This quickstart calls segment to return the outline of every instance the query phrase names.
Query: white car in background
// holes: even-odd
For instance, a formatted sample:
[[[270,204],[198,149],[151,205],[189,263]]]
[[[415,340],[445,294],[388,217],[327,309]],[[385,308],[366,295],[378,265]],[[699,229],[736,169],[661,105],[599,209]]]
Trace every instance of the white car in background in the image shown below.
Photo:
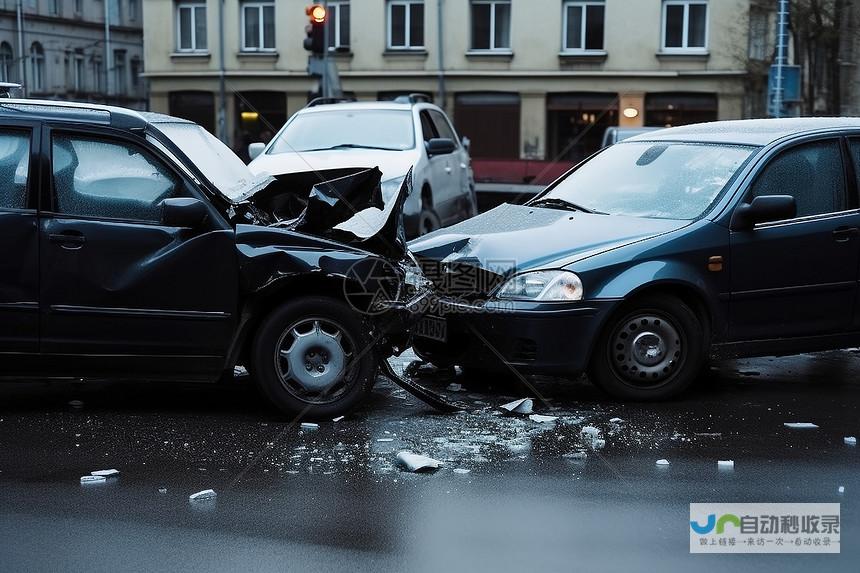
[[[413,191],[403,208],[407,237],[411,238],[469,218],[478,213],[468,143],[460,140],[445,113],[437,106],[417,100],[416,96],[406,96],[391,102],[347,102],[329,103],[325,100],[314,101],[291,117],[284,126],[268,144],[257,143],[249,145],[250,169],[256,174],[267,173],[277,178],[287,187],[295,190],[295,211],[299,210],[314,184],[350,174],[359,169],[378,167],[383,173],[382,196],[386,201],[396,192],[409,170],[413,168]]]

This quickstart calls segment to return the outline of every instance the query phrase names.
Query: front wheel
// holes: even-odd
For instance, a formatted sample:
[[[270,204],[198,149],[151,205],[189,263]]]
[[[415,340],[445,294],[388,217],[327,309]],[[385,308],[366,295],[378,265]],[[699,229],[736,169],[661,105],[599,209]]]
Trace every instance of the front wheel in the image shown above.
[[[701,371],[705,358],[706,337],[701,322],[693,311],[683,302],[671,297],[652,296],[627,303],[606,325],[595,347],[588,376],[597,386],[618,399],[648,401],[667,399],[680,393],[690,385]]]
[[[377,367],[370,337],[360,318],[345,304],[339,300],[321,297],[305,297],[286,304],[276,309],[263,323],[257,333],[252,350],[252,375],[266,397],[287,415],[305,418],[324,418],[338,416],[350,410],[362,400],[372,388]]]

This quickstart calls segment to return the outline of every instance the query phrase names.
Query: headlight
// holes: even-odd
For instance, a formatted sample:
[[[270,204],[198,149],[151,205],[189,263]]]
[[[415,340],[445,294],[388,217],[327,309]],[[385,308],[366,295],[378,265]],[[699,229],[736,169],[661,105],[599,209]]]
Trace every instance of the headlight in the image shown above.
[[[385,204],[388,204],[391,199],[395,196],[401,187],[406,177],[405,173],[404,175],[381,182],[380,186],[383,200]]]
[[[503,284],[496,294],[496,298],[514,300],[551,301],[575,301],[582,300],[584,294],[581,280],[574,272],[560,270],[527,272],[513,277]]]

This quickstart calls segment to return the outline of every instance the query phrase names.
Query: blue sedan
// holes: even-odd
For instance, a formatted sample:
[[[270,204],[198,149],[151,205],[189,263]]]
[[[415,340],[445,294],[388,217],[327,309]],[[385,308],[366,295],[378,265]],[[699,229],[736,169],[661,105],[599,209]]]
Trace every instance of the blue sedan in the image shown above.
[[[525,206],[506,204],[475,218],[423,237],[409,245],[441,293],[437,308],[421,322],[415,347],[420,355],[437,364],[458,363],[468,370],[507,371],[572,376],[585,372],[603,390],[620,399],[655,400],[674,396],[694,382],[707,360],[747,356],[783,355],[860,345],[860,307],[857,303],[860,262],[860,119],[807,118],[803,119],[734,121],[686,126],[644,134],[604,149],[566,174]]]

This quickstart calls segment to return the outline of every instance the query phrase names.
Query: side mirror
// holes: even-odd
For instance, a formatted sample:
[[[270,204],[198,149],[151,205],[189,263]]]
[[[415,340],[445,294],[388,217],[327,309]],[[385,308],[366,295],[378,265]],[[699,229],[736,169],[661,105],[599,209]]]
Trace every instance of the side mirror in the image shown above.
[[[762,195],[754,198],[751,203],[744,203],[737,206],[731,219],[731,229],[740,231],[753,229],[754,224],[791,219],[796,216],[796,203],[794,197],[787,195]]]
[[[248,153],[251,160],[255,159],[262,154],[266,146],[266,144],[260,142],[256,142],[250,144],[248,148]]]
[[[433,138],[426,142],[426,148],[428,156],[444,155],[452,153],[456,150],[457,144],[452,139],[446,138]]]
[[[209,213],[205,204],[200,200],[193,198],[169,198],[161,202],[162,215],[161,220],[163,226],[179,228],[196,228],[202,225],[208,217]]]
[[[461,139],[461,143],[465,150],[468,152],[470,151],[471,143],[471,141],[469,137],[463,136]]]

